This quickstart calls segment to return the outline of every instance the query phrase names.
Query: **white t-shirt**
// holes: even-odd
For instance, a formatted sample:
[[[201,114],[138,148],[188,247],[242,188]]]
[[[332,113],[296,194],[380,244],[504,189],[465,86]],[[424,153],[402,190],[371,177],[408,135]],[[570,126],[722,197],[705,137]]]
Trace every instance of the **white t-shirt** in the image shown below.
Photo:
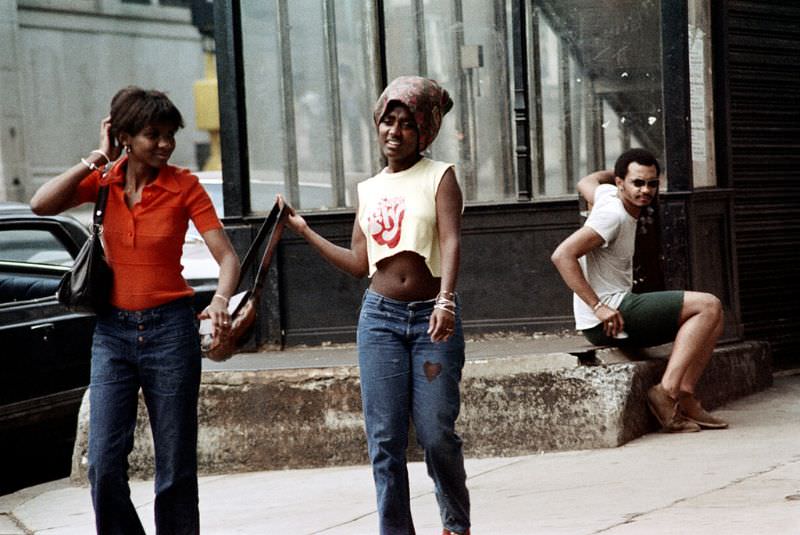
[[[617,195],[617,186],[604,184],[595,189],[593,208],[584,225],[594,230],[603,238],[604,244],[579,259],[583,274],[602,302],[613,308],[617,308],[625,295],[633,288],[633,259],[637,224],[637,220],[626,211],[622,202]],[[593,310],[574,293],[573,300],[576,329],[581,330],[592,328],[600,323]]]
[[[399,172],[388,173],[385,169],[373,177],[358,184],[358,221],[366,239],[370,278],[375,273],[379,261],[405,251],[412,251],[423,257],[433,277],[441,277],[441,263],[437,222],[436,196],[440,183],[446,172],[454,164],[422,158],[410,168]]]

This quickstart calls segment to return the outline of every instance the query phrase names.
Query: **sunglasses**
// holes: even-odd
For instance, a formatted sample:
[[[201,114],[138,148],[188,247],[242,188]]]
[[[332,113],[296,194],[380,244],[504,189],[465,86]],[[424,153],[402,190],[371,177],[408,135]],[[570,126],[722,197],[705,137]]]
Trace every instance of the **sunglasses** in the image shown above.
[[[661,181],[657,179],[647,181],[643,179],[634,179],[630,181],[635,188],[641,188],[646,185],[652,189],[657,189]]]

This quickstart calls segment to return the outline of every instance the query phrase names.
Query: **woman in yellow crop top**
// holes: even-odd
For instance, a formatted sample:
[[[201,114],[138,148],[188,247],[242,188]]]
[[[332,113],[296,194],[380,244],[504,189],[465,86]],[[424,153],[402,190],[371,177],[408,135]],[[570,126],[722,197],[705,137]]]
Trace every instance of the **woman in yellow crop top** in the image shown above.
[[[459,267],[462,197],[452,164],[429,160],[421,154],[436,137],[444,114],[453,106],[448,93],[433,80],[409,76],[394,79],[377,101],[374,112],[379,144],[388,164],[379,174],[359,184],[359,207],[349,249],[337,246],[313,231],[301,216],[291,213],[287,226],[306,239],[330,264],[358,278],[371,276],[370,288],[365,292],[358,327],[359,367],[368,446],[376,488],[381,534],[415,533],[410,511],[406,453],[409,418],[414,422],[418,442],[424,450],[429,475],[433,478],[445,534],[469,534],[469,502],[460,436],[454,431],[460,405],[459,385],[464,361],[464,347],[460,303],[454,291]]]

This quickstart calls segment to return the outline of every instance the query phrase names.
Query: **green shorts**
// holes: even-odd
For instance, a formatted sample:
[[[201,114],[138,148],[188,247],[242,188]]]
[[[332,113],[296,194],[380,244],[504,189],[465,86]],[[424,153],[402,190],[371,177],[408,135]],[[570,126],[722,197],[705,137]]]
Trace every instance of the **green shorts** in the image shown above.
[[[618,309],[624,319],[624,332],[629,336],[625,338],[613,338],[606,335],[602,324],[583,331],[584,336],[594,345],[630,346],[635,347],[650,347],[674,341],[676,335],[680,326],[680,313],[683,305],[684,291],[660,291],[640,294],[629,293],[625,295]]]

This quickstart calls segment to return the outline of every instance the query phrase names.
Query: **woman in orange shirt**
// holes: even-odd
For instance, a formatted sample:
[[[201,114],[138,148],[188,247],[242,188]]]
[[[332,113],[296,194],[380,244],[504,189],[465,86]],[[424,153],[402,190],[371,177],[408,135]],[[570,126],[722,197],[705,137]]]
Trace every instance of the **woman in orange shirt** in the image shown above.
[[[112,98],[110,115],[101,121],[100,146],[77,164],[43,185],[32,198],[31,207],[36,214],[52,215],[86,202],[95,202],[100,185],[110,187],[103,227],[103,240],[108,260],[114,274],[109,310],[98,313],[92,351],[90,396],[89,477],[98,533],[144,534],[144,530],[128,494],[127,457],[133,445],[139,391],[141,387],[149,415],[155,449],[155,519],[158,533],[199,533],[197,470],[197,406],[202,358],[195,314],[191,307],[192,290],[181,275],[180,258],[189,219],[193,221],[220,266],[218,292],[199,317],[212,319],[216,336],[224,336],[229,329],[228,298],[235,290],[239,274],[239,261],[206,192],[191,172],[167,164],[175,146],[175,132],[184,125],[180,112],[164,93],[132,86],[122,89]],[[121,157],[105,175],[102,168]]]
[[[415,76],[403,76],[390,83],[378,100],[373,111],[379,144],[388,164],[379,174],[358,184],[358,211],[349,248],[339,247],[313,231],[301,216],[291,213],[287,225],[306,240],[333,266],[358,278],[368,276],[372,279],[362,301],[357,334],[361,390],[369,454],[372,464],[381,534],[413,534],[406,457],[409,421],[413,421],[418,442],[424,450],[429,475],[433,479],[445,534],[457,535],[470,533],[470,505],[460,436],[454,430],[460,407],[460,384],[465,348],[461,322],[461,307],[455,289],[460,259],[460,233],[462,197],[452,164],[430,160],[421,154],[437,136],[443,115],[453,106],[447,91],[432,80]]]

